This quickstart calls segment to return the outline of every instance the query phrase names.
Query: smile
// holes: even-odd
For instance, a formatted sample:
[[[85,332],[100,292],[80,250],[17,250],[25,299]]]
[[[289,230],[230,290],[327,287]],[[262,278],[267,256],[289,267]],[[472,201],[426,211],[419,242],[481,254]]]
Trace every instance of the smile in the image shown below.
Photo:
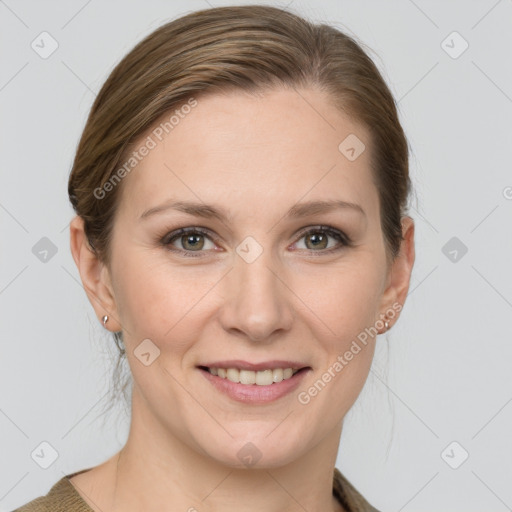
[[[290,368],[278,368],[254,371],[250,370],[241,370],[234,368],[222,368],[199,366],[199,371],[216,390],[236,401],[255,405],[268,403],[279,399],[289,394],[297,388],[305,375],[311,371],[311,367],[305,367],[298,369]]]
[[[300,369],[286,368],[266,369],[261,371],[241,370],[234,368],[207,368],[210,373],[221,378],[227,379],[232,382],[247,385],[254,385],[265,386],[280,382],[291,378]]]

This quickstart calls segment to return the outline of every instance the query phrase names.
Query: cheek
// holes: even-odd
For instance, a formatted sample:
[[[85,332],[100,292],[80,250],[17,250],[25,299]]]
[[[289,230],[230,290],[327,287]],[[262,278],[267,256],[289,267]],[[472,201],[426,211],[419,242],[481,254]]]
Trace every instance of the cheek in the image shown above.
[[[375,344],[373,340],[365,344],[356,341],[357,346],[350,344],[346,351],[339,354],[340,358],[335,363],[330,373],[334,375],[333,380],[332,388],[331,396],[329,402],[334,406],[337,411],[341,412],[341,418],[345,415],[355,402],[361,392],[368,377],[373,357]]]
[[[311,269],[296,275],[294,290],[303,303],[309,308],[316,318],[315,324],[318,324],[327,337],[334,339],[333,343],[341,350],[347,341],[355,337],[362,331],[374,323],[379,300],[379,289],[380,282],[379,271],[374,265],[366,264],[364,258],[360,258],[359,263],[354,265],[355,258],[327,270],[325,268]]]
[[[142,251],[123,260],[123,266],[119,270],[119,277],[116,288],[116,300],[121,321],[127,331],[128,337],[149,338],[160,347],[172,341],[175,351],[179,348],[180,340],[184,340],[200,327],[200,322],[191,322],[190,319],[200,317],[205,295],[214,287],[219,277],[212,275],[212,270],[202,272],[196,267],[180,268],[172,264],[161,254],[150,255],[146,252]]]
[[[319,317],[312,320],[318,329],[315,336],[323,350],[324,356],[314,378],[304,387],[299,390],[298,400],[312,411],[316,409],[319,415],[325,418],[328,425],[342,419],[355,402],[363,387],[368,376],[373,359],[376,337],[369,329],[374,325],[378,295],[376,290],[377,276],[369,272],[359,275],[348,271],[339,273],[336,278],[332,278],[326,282],[322,294],[318,291],[314,294],[310,291],[309,300],[316,305],[310,308],[316,313],[310,318]]]
[[[167,321],[166,316],[173,312],[172,303],[173,292],[169,287],[164,275],[163,268],[157,270],[146,258],[126,255],[118,269],[118,276],[116,290],[116,302],[121,321],[129,336],[135,333],[149,337],[150,332],[155,337],[159,331],[160,323]],[[168,317],[169,323],[172,318]]]

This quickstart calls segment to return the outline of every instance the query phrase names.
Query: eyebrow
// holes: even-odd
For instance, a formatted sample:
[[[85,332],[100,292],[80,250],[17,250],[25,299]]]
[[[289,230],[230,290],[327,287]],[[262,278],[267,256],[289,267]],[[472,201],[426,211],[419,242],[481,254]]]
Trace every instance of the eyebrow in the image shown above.
[[[160,205],[150,208],[142,213],[139,220],[142,220],[154,215],[171,209],[183,212],[192,215],[205,218],[215,218],[221,221],[229,220],[230,216],[224,208],[217,207],[200,202],[184,201],[167,201]],[[305,217],[311,215],[328,212],[337,209],[349,209],[358,213],[366,217],[366,214],[362,207],[358,204],[341,200],[324,200],[322,201],[312,201],[296,204],[290,208],[283,218],[292,218]]]

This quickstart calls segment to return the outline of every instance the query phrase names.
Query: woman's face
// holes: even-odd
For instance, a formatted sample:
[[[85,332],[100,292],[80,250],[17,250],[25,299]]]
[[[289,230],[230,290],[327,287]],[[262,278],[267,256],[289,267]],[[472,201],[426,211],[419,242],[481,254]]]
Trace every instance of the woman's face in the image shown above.
[[[242,93],[198,97],[196,106],[169,130],[149,130],[137,146],[153,146],[122,182],[122,195],[114,226],[109,281],[113,299],[109,329],[123,329],[126,351],[134,381],[133,414],[155,423],[166,433],[196,451],[232,467],[257,463],[270,467],[292,462],[341,427],[341,421],[359,394],[368,375],[376,341],[365,329],[382,329],[380,314],[391,310],[398,315],[400,295],[391,284],[380,223],[378,194],[370,173],[370,140],[367,132],[332,107],[324,94],[312,89],[297,91],[275,90],[252,96]],[[305,368],[291,379],[261,386],[229,383],[199,367],[241,367],[243,362],[268,368]],[[264,373],[241,372],[244,379],[277,379],[288,376],[278,370]],[[358,205],[331,206],[338,201]],[[330,209],[315,203],[330,202]],[[191,231],[185,234],[177,232],[181,227]]]

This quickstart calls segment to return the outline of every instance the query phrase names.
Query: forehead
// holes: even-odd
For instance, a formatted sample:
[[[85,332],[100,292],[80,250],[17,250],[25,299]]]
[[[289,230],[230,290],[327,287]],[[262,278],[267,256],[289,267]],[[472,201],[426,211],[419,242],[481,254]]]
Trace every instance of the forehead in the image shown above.
[[[187,199],[244,208],[244,212],[258,214],[263,204],[282,204],[287,207],[300,200],[343,199],[361,204],[369,215],[376,213],[377,193],[371,177],[369,135],[364,128],[336,109],[325,94],[317,90],[285,90],[278,89],[251,95],[240,91],[202,96],[198,96],[196,107],[165,113],[138,141],[135,150],[145,147],[150,148],[123,181],[121,208],[134,217],[149,207],[170,199]]]

